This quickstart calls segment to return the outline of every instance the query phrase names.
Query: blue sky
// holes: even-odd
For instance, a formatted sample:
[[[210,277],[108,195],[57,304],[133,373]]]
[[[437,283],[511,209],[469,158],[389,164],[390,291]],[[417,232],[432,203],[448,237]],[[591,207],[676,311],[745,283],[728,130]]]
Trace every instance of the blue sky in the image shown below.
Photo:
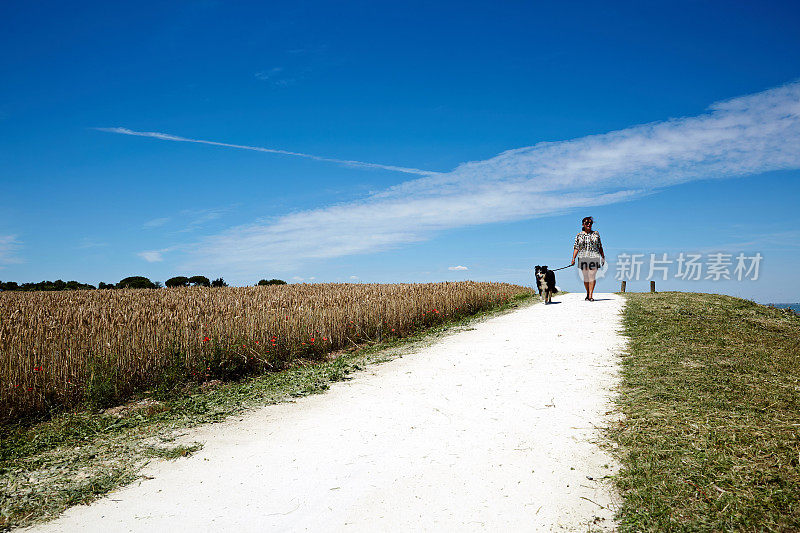
[[[172,276],[202,274],[242,285],[273,276],[296,282],[490,280],[530,284],[533,264],[566,265],[582,216],[593,215],[612,266],[597,290],[617,290],[615,258],[621,253],[699,253],[762,254],[758,280],[676,280],[674,266],[659,288],[729,293],[763,302],[800,301],[800,288],[791,265],[800,251],[800,231],[796,225],[800,155],[800,8],[795,2],[613,2],[534,3],[410,2],[285,3],[196,1],[117,3],[4,3],[0,18],[0,280],[74,279],[95,284],[138,274],[162,281]],[[174,137],[293,152],[329,159],[386,165],[375,167],[203,143],[174,141]],[[578,291],[582,285],[571,270],[559,271],[559,286]],[[629,288],[645,290],[645,274]],[[131,132],[159,132],[173,137],[135,135]]]

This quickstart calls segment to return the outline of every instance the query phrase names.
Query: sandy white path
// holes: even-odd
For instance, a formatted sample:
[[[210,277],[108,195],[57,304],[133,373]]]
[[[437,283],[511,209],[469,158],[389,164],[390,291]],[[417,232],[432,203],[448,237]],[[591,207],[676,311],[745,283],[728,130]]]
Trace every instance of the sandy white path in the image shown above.
[[[34,531],[159,532],[198,531],[536,531],[611,528],[615,502],[603,477],[615,471],[612,459],[594,444],[616,381],[616,358],[625,341],[617,334],[623,300],[612,294],[599,294],[595,302],[585,302],[580,294],[558,296],[552,305],[537,304],[476,324],[473,330],[457,333],[415,353],[357,374],[352,381],[334,384],[328,393],[301,398],[295,403],[265,407],[225,422],[193,430],[184,440],[204,442],[205,448],[190,458],[151,464],[144,473],[153,477],[120,490],[90,506],[73,507],[55,521],[38,527]]]

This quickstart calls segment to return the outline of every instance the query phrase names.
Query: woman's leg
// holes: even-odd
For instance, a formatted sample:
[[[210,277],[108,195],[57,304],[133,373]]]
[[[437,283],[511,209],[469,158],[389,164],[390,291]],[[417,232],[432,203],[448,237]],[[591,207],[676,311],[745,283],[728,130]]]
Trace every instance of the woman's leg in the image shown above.
[[[596,269],[591,264],[590,267],[584,270],[584,276],[585,284],[587,291],[587,299],[592,300],[593,298],[593,293],[596,282]]]

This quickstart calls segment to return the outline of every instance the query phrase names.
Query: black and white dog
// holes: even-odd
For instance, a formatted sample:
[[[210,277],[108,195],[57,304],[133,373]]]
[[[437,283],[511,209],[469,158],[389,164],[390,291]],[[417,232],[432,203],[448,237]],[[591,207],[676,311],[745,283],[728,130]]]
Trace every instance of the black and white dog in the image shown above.
[[[535,275],[537,283],[537,287],[540,297],[544,294],[544,299],[545,303],[550,303],[552,299],[552,295],[556,293],[557,291],[555,275],[554,271],[549,270],[547,266],[541,266],[537,265],[535,268]]]

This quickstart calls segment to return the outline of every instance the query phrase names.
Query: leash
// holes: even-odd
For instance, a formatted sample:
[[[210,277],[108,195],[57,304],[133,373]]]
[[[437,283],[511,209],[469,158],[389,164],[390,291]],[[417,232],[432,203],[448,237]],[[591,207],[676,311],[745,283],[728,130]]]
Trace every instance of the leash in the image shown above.
[[[547,269],[550,271],[556,271],[568,268],[574,265],[570,264],[559,268],[553,269]]]

